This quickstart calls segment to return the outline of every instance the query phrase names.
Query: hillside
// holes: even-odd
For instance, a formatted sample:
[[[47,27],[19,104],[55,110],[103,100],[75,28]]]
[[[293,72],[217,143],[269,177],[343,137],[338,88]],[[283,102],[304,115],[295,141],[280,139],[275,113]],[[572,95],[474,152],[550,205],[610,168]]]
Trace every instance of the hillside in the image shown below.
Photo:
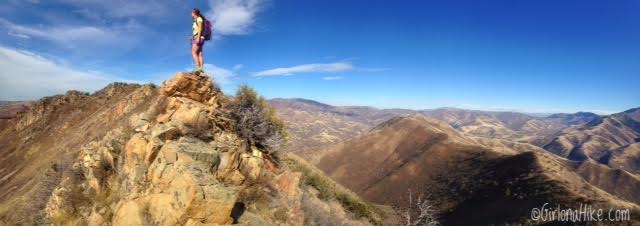
[[[640,108],[636,108],[619,113],[607,116],[600,120],[594,121],[579,127],[571,127],[564,130],[549,142],[542,147],[553,153],[568,159],[580,161],[588,160],[592,160],[599,163],[631,172],[636,174],[640,173],[640,154],[638,151],[638,145],[640,141]]]
[[[421,113],[446,122],[466,135],[488,138],[496,138],[540,145],[548,137],[568,127],[582,125],[599,118],[600,117],[592,113],[558,114],[551,115],[547,117],[536,117],[521,113],[513,112],[496,112],[469,110],[450,108],[442,108],[444,109],[426,110],[422,111]]]
[[[268,102],[277,110],[278,114],[287,124],[291,137],[290,145],[286,146],[286,150],[307,158],[312,158],[316,156],[316,152],[324,146],[337,143],[354,137],[368,130],[374,126],[398,115],[412,113],[412,110],[390,109],[383,110],[370,107],[338,107],[325,104],[310,100],[302,99],[273,99]]]
[[[179,73],[159,87],[151,85],[112,84],[93,94],[71,91],[63,95],[44,98],[30,105],[29,109],[8,120],[0,129],[0,225],[213,225],[237,223],[247,225],[370,225],[384,222],[383,212],[319,173],[301,159],[276,155],[277,150],[268,150],[238,132],[241,124],[233,118],[236,100],[227,98],[207,76]],[[323,181],[323,184],[307,183],[310,177]]]
[[[530,219],[531,209],[547,202],[567,206],[574,206],[578,203],[586,203],[608,208],[629,208],[637,212],[640,201],[637,197],[640,181],[636,176],[596,164],[572,162],[547,153],[541,149],[526,150],[516,145],[501,145],[502,149],[493,149],[494,144],[484,144],[468,138],[443,121],[419,115],[394,118],[376,127],[369,132],[352,140],[331,147],[317,162],[318,167],[340,183],[373,202],[394,205],[403,205],[408,191],[428,196],[433,205],[438,208],[441,222],[446,225],[479,225],[513,223],[526,223]]]
[[[348,107],[333,106],[309,100],[299,99],[275,99],[270,101],[288,125],[293,138],[287,150],[310,159],[318,159],[329,146],[358,137],[382,122],[397,116],[413,114],[425,115],[447,123],[466,138],[498,148],[504,149],[504,146],[524,146],[528,149],[546,150],[565,158],[578,161],[589,159],[602,164],[637,174],[640,167],[640,155],[637,150],[638,137],[638,108],[611,115],[602,116],[587,112],[579,112],[571,114],[554,114],[543,117],[538,117],[516,112],[498,112],[445,108],[418,111],[403,109],[379,109],[368,107],[346,106]]]
[[[601,117],[592,113],[581,112],[573,114],[555,114],[545,117],[538,117],[527,114],[514,112],[500,112],[469,110],[453,108],[442,108],[427,110],[389,109],[381,109],[359,106],[333,106],[306,99],[274,99],[269,102],[277,109],[279,114],[288,124],[294,138],[291,146],[287,149],[298,153],[303,152],[307,155],[312,155],[314,151],[325,145],[334,144],[355,137],[383,122],[394,117],[412,114],[422,114],[446,122],[467,136],[490,138],[497,138],[528,143],[540,146],[549,142],[555,134],[566,128],[583,125],[589,122],[598,121]]]

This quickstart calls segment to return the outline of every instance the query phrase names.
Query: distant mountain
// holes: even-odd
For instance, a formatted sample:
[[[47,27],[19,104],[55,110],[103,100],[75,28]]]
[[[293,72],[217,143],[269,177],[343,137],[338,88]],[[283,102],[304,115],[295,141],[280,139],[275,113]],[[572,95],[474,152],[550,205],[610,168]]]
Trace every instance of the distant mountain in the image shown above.
[[[579,125],[591,122],[597,122],[602,120],[601,116],[594,113],[588,112],[576,112],[578,113],[570,114],[563,113],[553,114],[545,118],[552,120],[557,120],[564,124],[571,125]]]
[[[640,154],[638,147],[640,140],[640,107],[623,112],[602,117],[594,117],[593,120],[581,126],[570,127],[565,129],[548,143],[543,146],[546,150],[568,159],[581,161],[588,160],[593,160],[599,163],[626,170],[635,173],[640,173]]]
[[[457,109],[436,109],[430,110],[422,111],[423,114],[431,116],[437,119],[445,121],[455,128],[468,135],[491,138],[499,138],[527,142],[534,142],[535,139],[561,130],[565,125],[558,123],[553,123],[541,118],[534,117],[526,114],[513,112],[492,112]]]
[[[640,181],[637,176],[594,163],[568,161],[529,144],[523,146],[502,140],[503,144],[483,141],[470,138],[443,121],[421,115],[394,117],[358,137],[330,147],[315,163],[334,179],[367,199],[377,203],[403,205],[408,191],[426,195],[440,211],[441,222],[446,225],[459,225],[522,224],[529,222],[532,209],[547,203],[565,206],[576,206],[582,203],[609,208],[630,208],[637,212],[640,201]],[[514,120],[512,125],[519,126],[519,120]]]
[[[588,112],[552,114],[545,117],[537,117],[522,113],[481,111],[452,108],[444,108],[418,111],[403,109],[380,109],[369,107],[338,107],[303,99],[275,99],[270,101],[290,128],[292,143],[285,149],[311,160],[317,159],[324,154],[329,146],[361,136],[380,123],[395,117],[413,114],[426,115],[445,122],[469,140],[497,150],[509,151],[515,149],[544,150],[570,160],[581,161],[592,160],[597,163],[640,175],[640,117],[639,108],[632,109],[613,115],[603,116]]]
[[[592,113],[560,114],[551,115],[547,117],[536,117],[525,113],[481,111],[452,108],[443,108],[419,111],[404,109],[380,109],[369,107],[355,106],[339,107],[304,99],[274,99],[269,102],[277,109],[279,114],[288,124],[292,137],[292,143],[286,149],[300,155],[309,157],[318,155],[317,150],[327,145],[334,144],[355,137],[372,128],[380,123],[397,116],[413,114],[422,114],[444,121],[467,136],[490,138],[497,138],[543,146],[551,141],[557,133],[568,127],[597,122],[601,117]]]
[[[286,122],[290,132],[291,138],[291,143],[285,149],[304,157],[310,157],[316,154],[314,150],[352,138],[362,133],[367,131],[376,125],[398,115],[414,113],[412,110],[396,109],[378,109],[370,107],[341,107],[333,106],[306,99],[269,99],[270,105],[276,108],[279,115]]]

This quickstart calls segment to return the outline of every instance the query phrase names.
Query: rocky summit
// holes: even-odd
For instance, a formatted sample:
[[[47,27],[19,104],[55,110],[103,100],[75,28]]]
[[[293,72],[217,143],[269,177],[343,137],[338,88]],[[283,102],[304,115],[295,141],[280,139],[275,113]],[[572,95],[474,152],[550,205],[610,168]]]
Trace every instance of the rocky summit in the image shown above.
[[[209,76],[186,73],[177,73],[160,87],[145,85],[115,84],[93,94],[74,92],[41,100],[33,104],[30,109],[12,119],[1,127],[2,143],[2,170],[0,201],[0,224],[107,225],[302,225],[306,224],[359,225],[379,224],[384,221],[381,211],[335,183],[301,159],[283,154],[276,156],[253,145],[235,132],[236,122],[230,118],[228,105],[232,100],[224,95]]]

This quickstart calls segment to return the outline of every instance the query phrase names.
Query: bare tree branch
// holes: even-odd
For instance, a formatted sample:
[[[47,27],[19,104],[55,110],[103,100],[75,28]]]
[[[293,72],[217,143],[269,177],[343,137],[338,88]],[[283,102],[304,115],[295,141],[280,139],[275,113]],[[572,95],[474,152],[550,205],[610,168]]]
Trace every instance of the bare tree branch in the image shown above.
[[[435,226],[440,225],[435,215],[437,210],[429,203],[429,198],[424,198],[422,194],[418,195],[417,199],[415,199],[412,191],[408,189],[408,203],[403,207],[397,207],[396,210],[404,217],[404,221],[406,226]]]

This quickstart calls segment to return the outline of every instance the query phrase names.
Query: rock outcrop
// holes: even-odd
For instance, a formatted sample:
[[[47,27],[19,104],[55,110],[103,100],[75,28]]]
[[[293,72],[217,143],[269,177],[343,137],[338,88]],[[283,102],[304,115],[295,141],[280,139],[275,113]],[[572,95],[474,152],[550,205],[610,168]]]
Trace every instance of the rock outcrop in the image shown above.
[[[264,151],[250,144],[233,131],[234,122],[229,119],[225,104],[228,100],[209,76],[178,73],[170,81],[165,81],[159,91],[141,111],[130,111],[134,106],[125,104],[117,105],[105,116],[114,120],[126,117],[119,126],[106,130],[103,136],[82,145],[68,167],[56,170],[60,173],[59,180],[48,197],[44,211],[46,217],[41,223],[51,223],[55,225],[222,225],[239,223],[245,225],[305,225],[304,199],[314,203],[322,203],[330,200],[315,193],[308,193],[310,186],[304,183],[302,174],[270,159]],[[49,110],[43,108],[28,114],[16,125],[17,129],[26,130],[39,123],[37,115],[48,114]],[[336,203],[343,219],[365,226],[378,218],[355,216],[345,207]],[[82,101],[88,94],[71,95],[68,101]],[[329,212],[326,216],[312,213],[315,218],[331,217]]]

